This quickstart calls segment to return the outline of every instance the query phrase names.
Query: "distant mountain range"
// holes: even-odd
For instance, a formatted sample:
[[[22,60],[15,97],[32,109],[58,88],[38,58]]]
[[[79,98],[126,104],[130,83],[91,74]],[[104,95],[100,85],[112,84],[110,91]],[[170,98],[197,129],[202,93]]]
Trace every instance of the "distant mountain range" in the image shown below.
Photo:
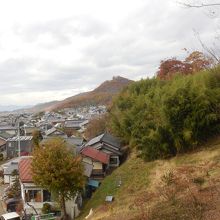
[[[57,110],[65,108],[76,107],[84,106],[89,105],[107,105],[111,103],[112,99],[112,97],[120,92],[125,86],[129,85],[129,84],[134,81],[124,78],[125,77],[116,76],[118,77],[113,77],[113,79],[104,82],[94,90],[87,92],[78,94],[60,101],[54,101],[46,103],[42,103],[29,108],[29,110],[34,112],[47,111]]]
[[[50,101],[52,102],[40,103],[38,104],[31,107],[32,108],[25,109],[32,112],[38,112],[45,111],[51,108],[51,106],[53,106],[60,102],[61,101]]]

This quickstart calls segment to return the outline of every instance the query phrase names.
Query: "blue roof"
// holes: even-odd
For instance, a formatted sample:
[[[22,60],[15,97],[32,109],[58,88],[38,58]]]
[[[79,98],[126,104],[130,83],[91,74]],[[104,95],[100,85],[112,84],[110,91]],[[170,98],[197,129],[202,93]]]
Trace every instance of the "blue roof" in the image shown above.
[[[98,188],[99,186],[99,181],[93,180],[89,180],[88,185]]]

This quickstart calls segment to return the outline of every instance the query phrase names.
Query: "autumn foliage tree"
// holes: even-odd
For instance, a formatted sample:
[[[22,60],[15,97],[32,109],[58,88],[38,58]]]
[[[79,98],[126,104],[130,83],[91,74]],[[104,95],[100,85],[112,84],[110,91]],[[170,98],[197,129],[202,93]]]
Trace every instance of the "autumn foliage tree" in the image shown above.
[[[157,73],[157,77],[160,79],[171,79],[173,75],[175,75],[177,73],[184,74],[182,75],[187,75],[192,74],[197,72],[208,68],[212,66],[213,60],[210,58],[206,56],[201,52],[197,51],[193,51],[185,60],[182,61],[175,58],[173,58],[161,61],[160,65],[159,70]]]
[[[84,184],[83,167],[82,167],[80,158],[73,156],[66,147],[65,143],[62,139],[58,138],[53,138],[55,139],[50,139],[38,148],[36,148],[33,154],[32,170],[33,174],[33,179],[36,184],[48,190],[52,193],[58,196],[65,219],[67,218],[65,202],[67,200],[74,198],[79,191],[83,188]]]
[[[40,131],[36,129],[37,130],[35,130],[32,132],[33,140],[34,147],[39,147],[39,144],[42,139],[43,139],[42,135]]]
[[[86,139],[90,139],[106,131],[108,119],[108,115],[106,114],[105,114],[101,116],[93,119],[91,120],[85,132],[85,137]]]
[[[214,62],[212,58],[204,55],[203,53],[198,51],[195,51],[193,52],[186,58],[184,62],[190,64],[193,73],[206,69],[210,68],[212,66],[213,62]]]
[[[181,73],[185,75],[190,74],[192,73],[192,69],[191,65],[182,61],[175,59],[177,58],[173,58],[171,59],[170,59],[162,61],[161,62],[159,69],[159,71],[157,73],[158,78],[163,79],[171,79],[173,75],[177,73]]]

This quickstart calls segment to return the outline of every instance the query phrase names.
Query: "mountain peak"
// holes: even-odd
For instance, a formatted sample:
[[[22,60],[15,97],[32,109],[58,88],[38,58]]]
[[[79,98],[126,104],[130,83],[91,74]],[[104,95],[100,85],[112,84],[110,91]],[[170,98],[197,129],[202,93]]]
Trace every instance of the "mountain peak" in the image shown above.
[[[47,103],[43,103],[39,105],[34,106],[31,110],[34,111],[38,111],[53,110],[67,108],[72,107],[76,107],[88,105],[97,105],[101,104],[106,105],[110,104],[113,96],[121,91],[125,86],[129,85],[133,81],[123,77],[119,76],[115,76],[110,80],[108,80],[102,83],[102,84],[92,91],[83,93],[67,98],[62,101],[56,101]]]
[[[126,78],[119,76],[115,76],[111,79],[113,80],[108,80],[104,82],[99,86],[95,89],[94,88],[93,92],[101,92],[114,94],[119,92],[123,87],[131,83],[132,81]]]

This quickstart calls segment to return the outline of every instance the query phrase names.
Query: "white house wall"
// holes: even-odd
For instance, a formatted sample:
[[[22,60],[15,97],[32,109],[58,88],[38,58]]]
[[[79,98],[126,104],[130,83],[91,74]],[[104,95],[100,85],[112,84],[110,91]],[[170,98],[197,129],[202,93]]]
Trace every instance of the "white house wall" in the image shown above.
[[[90,164],[94,165],[93,166],[93,169],[101,169],[102,171],[103,166],[102,168],[102,163],[97,161],[97,162],[92,160],[92,159],[88,157],[84,157],[83,160],[83,162]]]
[[[102,170],[103,166],[102,168],[102,163],[98,162],[93,162],[93,169],[94,169]]]
[[[10,175],[4,175],[4,184],[9,184],[10,182]]]
[[[92,164],[92,162],[91,158],[88,157],[84,157],[83,160],[85,163]]]
[[[27,204],[25,196],[25,192],[31,190],[40,190],[41,192],[41,200],[43,200],[43,189],[41,188],[35,187],[37,186],[33,187],[27,187],[23,184],[21,184],[21,193],[22,199],[24,202],[24,208],[27,214],[33,214],[31,213],[35,214],[35,212],[33,208],[32,208],[28,205]],[[41,209],[43,208],[43,204],[46,203],[48,203],[52,205],[55,203],[53,202],[45,202],[41,201],[43,202],[28,202],[28,204],[30,204],[32,206],[37,210],[38,214],[41,214]]]

